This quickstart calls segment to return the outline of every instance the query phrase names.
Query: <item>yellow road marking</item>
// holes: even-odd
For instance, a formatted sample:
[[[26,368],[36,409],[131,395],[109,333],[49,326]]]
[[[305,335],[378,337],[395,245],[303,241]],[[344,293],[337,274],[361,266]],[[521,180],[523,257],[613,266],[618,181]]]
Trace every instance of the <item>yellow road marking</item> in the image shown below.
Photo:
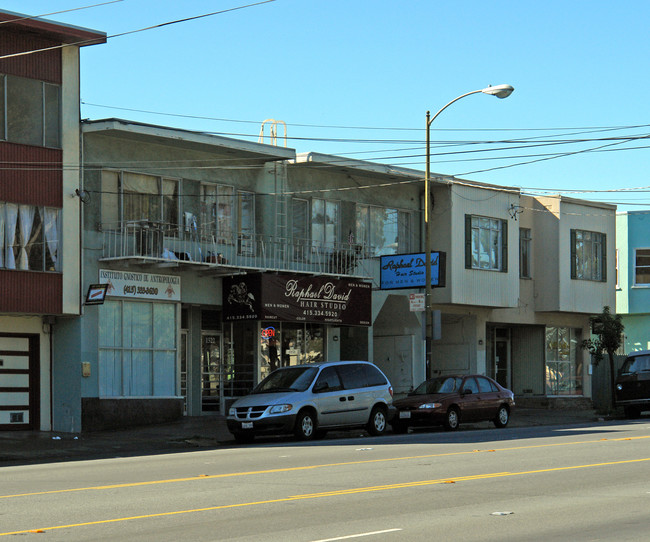
[[[637,459],[572,466],[560,467],[517,472],[510,472],[492,473],[446,479],[440,479],[410,482],[377,486],[344,489],[340,490],[309,494],[298,495],[281,498],[243,503],[230,504],[193,509],[158,513],[111,519],[56,526],[44,527],[19,531],[0,533],[0,536],[23,534],[87,526],[99,525],[144,519],[166,517],[177,515],[237,508],[328,497],[341,496],[353,494],[427,486],[451,482],[468,481],[511,476],[518,476],[599,467],[636,463],[650,461],[650,458]]]
[[[291,467],[210,475],[205,474],[189,477],[170,479],[107,485],[54,490],[7,495],[0,495],[0,499],[24,497],[41,495],[114,489],[194,481],[254,475],[293,472],[335,467],[410,460],[425,459],[473,454],[478,453],[489,453],[551,447],[600,443],[605,440],[613,442],[646,439],[650,438],[650,436],[640,436],[611,439],[604,439],[584,441],[523,446],[495,449],[477,450],[458,452],[452,452],[411,456],[345,462]]]

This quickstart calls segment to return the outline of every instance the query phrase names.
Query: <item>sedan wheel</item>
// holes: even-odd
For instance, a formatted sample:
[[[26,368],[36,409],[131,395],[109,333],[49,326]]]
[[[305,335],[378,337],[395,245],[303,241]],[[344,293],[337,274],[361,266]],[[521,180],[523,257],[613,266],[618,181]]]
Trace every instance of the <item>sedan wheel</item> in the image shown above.
[[[509,418],[509,413],[508,408],[504,405],[500,405],[496,418],[494,420],[494,425],[499,428],[503,428],[508,424]]]
[[[310,440],[315,437],[316,429],[316,423],[314,415],[310,412],[306,411],[299,414],[298,419],[297,417],[294,433],[297,438],[301,440]]]
[[[451,407],[447,412],[444,426],[446,430],[452,431],[458,429],[460,421],[460,413],[456,407]]]

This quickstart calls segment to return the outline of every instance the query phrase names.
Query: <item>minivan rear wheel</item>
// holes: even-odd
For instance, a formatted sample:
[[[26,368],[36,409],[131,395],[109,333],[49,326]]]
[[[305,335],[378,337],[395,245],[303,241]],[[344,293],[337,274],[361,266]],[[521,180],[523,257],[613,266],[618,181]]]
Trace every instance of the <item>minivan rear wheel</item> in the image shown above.
[[[309,411],[301,411],[297,418],[294,433],[297,438],[304,441],[313,439],[316,435],[317,425],[315,415]]]
[[[372,410],[369,421],[367,427],[367,431],[373,436],[378,436],[382,435],[386,432],[387,424],[387,419],[386,412],[385,408],[379,406],[375,406]]]

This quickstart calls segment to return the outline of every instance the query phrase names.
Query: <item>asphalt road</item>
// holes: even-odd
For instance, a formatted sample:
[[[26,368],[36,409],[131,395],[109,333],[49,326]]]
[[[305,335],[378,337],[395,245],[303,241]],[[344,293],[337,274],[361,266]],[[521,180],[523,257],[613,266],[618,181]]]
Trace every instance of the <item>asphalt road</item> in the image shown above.
[[[449,432],[427,432],[370,439],[353,436],[303,445],[286,441],[177,454],[5,467],[0,468],[0,539],[21,535],[21,540],[74,541],[134,540],[253,541],[309,542],[339,540],[390,541],[617,540],[647,540],[650,515],[650,424],[646,420],[581,426],[561,426]]]

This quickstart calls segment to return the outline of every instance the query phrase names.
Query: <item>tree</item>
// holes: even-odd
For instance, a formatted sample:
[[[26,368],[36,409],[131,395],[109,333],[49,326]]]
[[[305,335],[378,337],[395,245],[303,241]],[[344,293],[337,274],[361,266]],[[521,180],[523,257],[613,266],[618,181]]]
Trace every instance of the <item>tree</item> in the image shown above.
[[[590,317],[590,322],[593,336],[582,342],[582,348],[588,350],[594,357],[596,364],[602,360],[606,352],[609,360],[610,388],[610,401],[609,410],[612,411],[615,405],[615,381],[616,377],[614,357],[615,354],[622,344],[624,327],[619,314],[612,315],[608,306],[604,306],[600,315]]]

